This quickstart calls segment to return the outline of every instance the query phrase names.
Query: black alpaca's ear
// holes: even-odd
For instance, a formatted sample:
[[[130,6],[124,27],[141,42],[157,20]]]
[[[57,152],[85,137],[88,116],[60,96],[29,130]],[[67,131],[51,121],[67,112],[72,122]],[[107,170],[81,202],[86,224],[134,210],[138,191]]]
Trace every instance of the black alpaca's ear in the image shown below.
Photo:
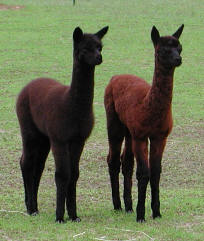
[[[96,33],[94,34],[100,39],[102,39],[107,32],[109,27],[107,26],[103,28]]]
[[[75,42],[79,43],[83,38],[83,34],[82,30],[78,27],[76,28],[75,29],[73,33],[73,38]]]
[[[151,34],[151,38],[154,45],[155,46],[156,46],[160,37],[160,36],[159,32],[155,26],[153,26],[152,29]]]
[[[179,38],[182,33],[184,26],[184,24],[182,24],[179,28],[172,36],[173,36],[178,39],[179,39]]]

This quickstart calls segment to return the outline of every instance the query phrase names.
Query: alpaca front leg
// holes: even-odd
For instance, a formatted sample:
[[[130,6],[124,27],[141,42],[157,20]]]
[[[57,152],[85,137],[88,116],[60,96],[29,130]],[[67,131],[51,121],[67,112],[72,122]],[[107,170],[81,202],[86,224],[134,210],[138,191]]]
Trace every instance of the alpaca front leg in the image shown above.
[[[148,157],[148,148],[147,150],[148,141],[146,140],[134,140],[133,143],[133,151],[135,155],[137,162],[137,166],[136,177],[138,181],[138,201],[136,210],[137,214],[137,219],[136,217],[137,222],[144,222],[145,220],[145,207],[146,191],[149,180],[149,176]]]
[[[66,197],[67,193],[67,189],[70,182],[71,174],[71,163],[69,151],[69,146],[67,145],[58,144],[54,143],[56,144],[52,144],[52,149],[55,160],[56,171],[55,172],[55,179],[57,191],[56,198],[56,222],[62,223],[64,222],[65,202]]]
[[[65,200],[66,196],[67,188],[69,181],[68,174],[62,171],[56,171],[55,174],[55,180],[57,189],[57,193],[56,198],[57,199],[56,204],[56,222],[62,223],[64,222],[65,204]]]
[[[71,181],[68,187],[67,197],[66,200],[66,204],[68,215],[70,220],[74,222],[80,222],[81,220],[77,215],[76,197],[76,181]]]
[[[151,191],[151,200],[152,198],[151,204],[152,212],[152,216],[154,219],[158,217],[161,217],[160,208],[159,190],[160,175],[161,169],[159,166],[159,163],[158,166],[155,168],[158,170],[156,170],[153,168],[151,168],[151,175],[150,179]]]
[[[70,219],[74,222],[80,222],[81,220],[77,215],[76,195],[76,187],[77,181],[79,177],[79,162],[81,154],[82,153],[85,142],[83,141],[79,141],[77,142],[71,142],[70,145],[70,153],[72,166],[71,167],[71,179],[68,187],[66,199],[66,203],[68,215]]]
[[[161,165],[162,155],[165,147],[166,141],[166,139],[157,140],[153,139],[151,139],[150,142],[150,175],[151,195],[151,199],[152,217],[154,218],[161,217],[160,208],[159,190],[159,186],[161,170]]]
[[[149,180],[149,172],[148,168],[144,165],[143,166],[143,161],[142,159],[140,164],[138,161],[137,171],[136,172],[136,177],[138,181],[138,201],[136,210],[137,214],[137,219],[136,217],[137,222],[144,222],[145,220],[145,209],[146,191]]]

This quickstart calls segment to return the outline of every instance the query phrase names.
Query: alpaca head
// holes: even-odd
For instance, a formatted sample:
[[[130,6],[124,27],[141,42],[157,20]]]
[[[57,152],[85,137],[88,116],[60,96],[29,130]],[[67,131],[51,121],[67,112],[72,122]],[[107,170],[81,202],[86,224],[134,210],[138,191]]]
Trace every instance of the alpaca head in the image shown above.
[[[153,42],[155,49],[155,55],[156,61],[158,64],[167,68],[173,68],[181,65],[182,61],[182,57],[180,55],[182,50],[182,46],[179,41],[179,38],[182,33],[184,26],[185,25],[181,25],[175,33],[171,36],[160,37],[159,31],[157,30],[155,26],[153,26],[151,33],[152,42]]]
[[[95,34],[91,34],[83,33],[81,29],[78,27],[74,30],[73,34],[74,46],[74,55],[75,61],[79,61],[81,63],[86,64],[90,66],[93,66],[98,65],[102,63],[102,57],[101,53],[102,49],[102,44],[101,40],[107,32],[108,30],[108,26],[103,28],[96,33]]]

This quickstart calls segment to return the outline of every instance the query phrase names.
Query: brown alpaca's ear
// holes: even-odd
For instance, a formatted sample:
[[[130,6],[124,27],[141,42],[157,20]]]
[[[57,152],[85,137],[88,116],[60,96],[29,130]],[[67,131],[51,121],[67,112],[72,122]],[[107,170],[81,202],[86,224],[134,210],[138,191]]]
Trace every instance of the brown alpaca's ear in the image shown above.
[[[102,39],[107,32],[109,27],[107,26],[103,28],[96,33],[94,34],[100,39]]]
[[[151,38],[154,45],[155,46],[156,46],[159,40],[160,36],[159,32],[155,26],[153,26],[152,29],[151,34]]]
[[[79,43],[83,38],[83,34],[82,30],[78,27],[76,28],[75,29],[73,33],[73,37],[74,41],[75,42]]]
[[[179,38],[182,33],[184,26],[184,24],[182,24],[179,28],[172,36],[173,36],[178,39],[179,39]]]

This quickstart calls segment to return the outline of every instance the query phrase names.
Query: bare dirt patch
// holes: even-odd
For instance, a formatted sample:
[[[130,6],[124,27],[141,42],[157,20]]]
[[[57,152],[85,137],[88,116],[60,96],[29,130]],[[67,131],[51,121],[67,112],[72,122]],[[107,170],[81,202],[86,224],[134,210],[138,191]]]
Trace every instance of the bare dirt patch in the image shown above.
[[[3,10],[20,10],[18,9],[24,8],[24,6],[14,5],[12,5],[0,4],[0,11]]]

